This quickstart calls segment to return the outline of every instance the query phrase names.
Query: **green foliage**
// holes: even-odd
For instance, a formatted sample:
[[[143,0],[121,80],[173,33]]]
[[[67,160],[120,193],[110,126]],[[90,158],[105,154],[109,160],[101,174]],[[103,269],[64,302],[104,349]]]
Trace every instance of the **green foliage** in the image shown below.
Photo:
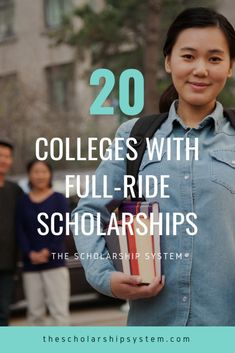
[[[114,73],[118,74],[126,67],[142,68],[142,62],[145,26],[144,23],[146,16],[146,5],[142,2],[134,0],[123,0],[119,1],[107,0],[107,4],[101,12],[96,12],[88,5],[75,9],[73,16],[64,20],[63,25],[60,29],[52,34],[56,44],[65,43],[77,48],[78,57],[84,58],[83,54],[86,49],[89,49],[93,66],[102,65],[110,68]],[[82,25],[81,29],[75,30],[73,23],[74,16],[82,20]]]
[[[221,93],[218,98],[218,100],[222,103],[224,107],[229,108],[235,108],[235,80],[234,78],[230,78],[227,82],[225,88]]]

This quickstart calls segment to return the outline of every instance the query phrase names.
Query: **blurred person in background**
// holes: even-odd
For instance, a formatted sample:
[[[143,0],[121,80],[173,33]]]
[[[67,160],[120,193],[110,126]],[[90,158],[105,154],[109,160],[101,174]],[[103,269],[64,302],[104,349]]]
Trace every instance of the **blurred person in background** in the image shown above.
[[[13,151],[14,149],[13,144],[5,139],[0,139],[0,326],[7,326],[9,322],[9,310],[12,297],[14,278],[16,267],[17,254],[16,247],[15,227],[16,223],[16,205],[22,193],[21,188],[16,183],[6,180],[6,176],[12,166],[13,160]]]
[[[69,273],[65,263],[65,233],[59,235],[55,235],[51,233],[50,219],[53,213],[58,212],[64,215],[68,210],[67,199],[60,193],[53,191],[52,184],[52,167],[46,162],[34,160],[28,164],[27,169],[29,181],[30,192],[21,198],[17,214],[17,236],[22,253],[23,261],[23,282],[25,294],[27,302],[27,314],[29,325],[46,325],[46,309],[47,307],[53,321],[53,325],[69,325],[69,306],[70,286]],[[49,232],[45,235],[40,235],[38,229],[42,227],[38,219],[38,215],[42,212],[46,213],[49,217],[45,222],[48,226]],[[60,222],[57,217],[54,225],[57,232],[61,226],[64,227],[64,222]]]

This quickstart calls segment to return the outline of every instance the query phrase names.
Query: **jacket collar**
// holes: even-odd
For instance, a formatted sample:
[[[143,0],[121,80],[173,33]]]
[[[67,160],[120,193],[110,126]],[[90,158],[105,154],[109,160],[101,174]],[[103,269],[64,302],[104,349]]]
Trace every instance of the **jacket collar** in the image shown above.
[[[217,101],[216,104],[214,111],[210,114],[205,117],[194,129],[199,130],[203,128],[204,126],[209,125],[213,125],[215,133],[219,132],[223,123],[225,119],[223,113],[223,107],[221,103]],[[170,135],[173,129],[175,124],[179,124],[186,130],[187,128],[180,116],[177,114],[177,110],[178,100],[175,100],[171,105],[169,112],[168,118],[166,120],[162,125],[160,129],[162,134],[166,136]]]

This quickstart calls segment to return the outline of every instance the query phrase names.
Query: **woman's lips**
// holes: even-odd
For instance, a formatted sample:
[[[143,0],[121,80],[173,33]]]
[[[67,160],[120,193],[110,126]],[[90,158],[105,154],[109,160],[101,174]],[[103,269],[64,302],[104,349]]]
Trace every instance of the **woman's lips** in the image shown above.
[[[197,91],[201,91],[205,89],[211,85],[211,84],[200,82],[188,82],[188,83],[191,87],[193,89]]]

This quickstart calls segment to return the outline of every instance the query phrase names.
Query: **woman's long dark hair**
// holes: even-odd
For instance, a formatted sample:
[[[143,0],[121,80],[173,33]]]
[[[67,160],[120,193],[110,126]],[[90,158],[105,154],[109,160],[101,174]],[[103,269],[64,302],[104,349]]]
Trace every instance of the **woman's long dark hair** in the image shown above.
[[[180,33],[181,32],[186,29],[195,27],[196,28],[202,28],[209,27],[213,26],[221,29],[225,36],[227,40],[229,48],[230,55],[230,59],[233,60],[235,59],[235,31],[233,27],[230,23],[224,16],[209,8],[198,7],[196,8],[190,8],[185,10],[179,14],[171,25],[168,31],[163,49],[164,56],[170,55],[174,45]],[[173,101],[178,98],[178,94],[173,84],[171,84],[163,93],[160,98],[159,109],[160,113],[169,111],[169,109]]]

